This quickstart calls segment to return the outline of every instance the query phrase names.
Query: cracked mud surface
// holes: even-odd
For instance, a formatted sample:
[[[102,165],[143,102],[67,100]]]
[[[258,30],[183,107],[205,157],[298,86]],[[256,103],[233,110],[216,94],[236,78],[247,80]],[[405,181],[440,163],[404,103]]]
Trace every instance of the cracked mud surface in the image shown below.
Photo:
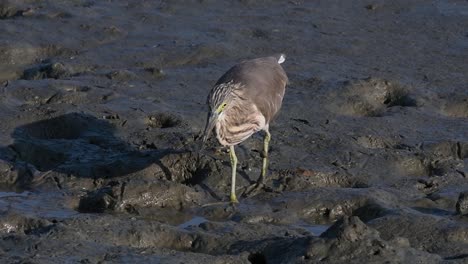
[[[405,1],[236,1],[228,3],[213,1],[21,1],[0,2],[0,210],[0,263],[238,263],[466,263],[468,259],[468,30],[468,4],[463,0]],[[199,152],[200,134],[206,118],[206,96],[218,77],[238,60],[285,52],[288,58],[283,65],[290,78],[280,115],[271,126],[270,169],[265,189],[253,196],[240,198],[240,204],[234,207],[227,204],[230,187],[229,156],[212,137],[204,151]],[[262,141],[259,133],[238,146],[238,196],[260,175]]]

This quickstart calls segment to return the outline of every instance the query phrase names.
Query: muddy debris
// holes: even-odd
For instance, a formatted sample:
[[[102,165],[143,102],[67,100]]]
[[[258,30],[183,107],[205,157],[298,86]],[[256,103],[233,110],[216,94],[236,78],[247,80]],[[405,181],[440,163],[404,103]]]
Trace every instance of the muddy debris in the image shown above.
[[[112,80],[119,81],[125,81],[135,79],[137,78],[137,75],[131,71],[127,70],[115,70],[117,71],[113,71],[107,74],[106,73],[106,77]]]
[[[68,77],[70,74],[69,70],[61,63],[56,62],[54,63],[46,61],[37,66],[27,69],[23,73],[21,79],[30,80],[45,79],[49,78],[58,79],[62,79]]]
[[[147,72],[151,74],[154,78],[158,79],[162,79],[166,78],[166,74],[163,69],[155,67],[148,67],[144,69]]]
[[[5,0],[0,3],[0,19],[11,19],[17,17],[22,16],[29,11],[24,2],[25,1],[13,1]]]
[[[456,212],[461,215],[467,215],[468,213],[468,192],[461,192],[459,196],[456,205]]]

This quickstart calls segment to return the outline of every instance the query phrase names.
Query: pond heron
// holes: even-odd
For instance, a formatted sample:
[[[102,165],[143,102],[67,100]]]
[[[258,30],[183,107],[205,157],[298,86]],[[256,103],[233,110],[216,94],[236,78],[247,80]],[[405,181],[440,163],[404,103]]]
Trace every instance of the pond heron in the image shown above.
[[[278,112],[281,106],[288,80],[287,76],[281,65],[285,60],[285,54],[283,54],[243,61],[229,69],[217,82],[212,89],[208,97],[209,112],[203,139],[204,145],[214,128],[220,144],[229,148],[232,173],[232,179],[230,199],[231,203],[238,203],[235,186],[236,176],[237,158],[234,147],[248,138],[253,134],[261,130],[265,131],[263,151],[263,164],[261,174],[254,188],[262,186],[267,172],[268,160],[268,147],[271,136],[269,130],[269,124]]]

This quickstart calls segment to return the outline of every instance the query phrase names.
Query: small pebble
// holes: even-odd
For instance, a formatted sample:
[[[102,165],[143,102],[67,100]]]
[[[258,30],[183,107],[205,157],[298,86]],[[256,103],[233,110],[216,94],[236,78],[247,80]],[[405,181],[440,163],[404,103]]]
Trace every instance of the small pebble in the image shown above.
[[[376,9],[376,5],[372,4],[369,4],[364,7],[368,10],[375,10]]]

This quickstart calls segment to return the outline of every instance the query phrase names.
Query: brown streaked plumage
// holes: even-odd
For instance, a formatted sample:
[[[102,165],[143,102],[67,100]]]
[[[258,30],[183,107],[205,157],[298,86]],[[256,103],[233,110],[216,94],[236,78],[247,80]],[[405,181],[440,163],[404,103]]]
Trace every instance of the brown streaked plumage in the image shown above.
[[[235,178],[236,174],[237,158],[234,150],[234,146],[242,142],[256,132],[261,130],[265,131],[264,148],[264,155],[262,173],[256,185],[256,189],[262,184],[266,173],[268,160],[268,144],[270,140],[269,125],[280,109],[288,80],[287,76],[280,64],[285,60],[285,54],[278,54],[278,55],[243,61],[230,69],[219,79],[211,91],[208,97],[208,104],[210,109],[204,135],[203,141],[206,142],[210,135],[212,130],[215,129],[217,138],[221,145],[225,146],[230,148],[230,152],[232,171],[231,202],[237,202],[237,198],[235,194]]]

